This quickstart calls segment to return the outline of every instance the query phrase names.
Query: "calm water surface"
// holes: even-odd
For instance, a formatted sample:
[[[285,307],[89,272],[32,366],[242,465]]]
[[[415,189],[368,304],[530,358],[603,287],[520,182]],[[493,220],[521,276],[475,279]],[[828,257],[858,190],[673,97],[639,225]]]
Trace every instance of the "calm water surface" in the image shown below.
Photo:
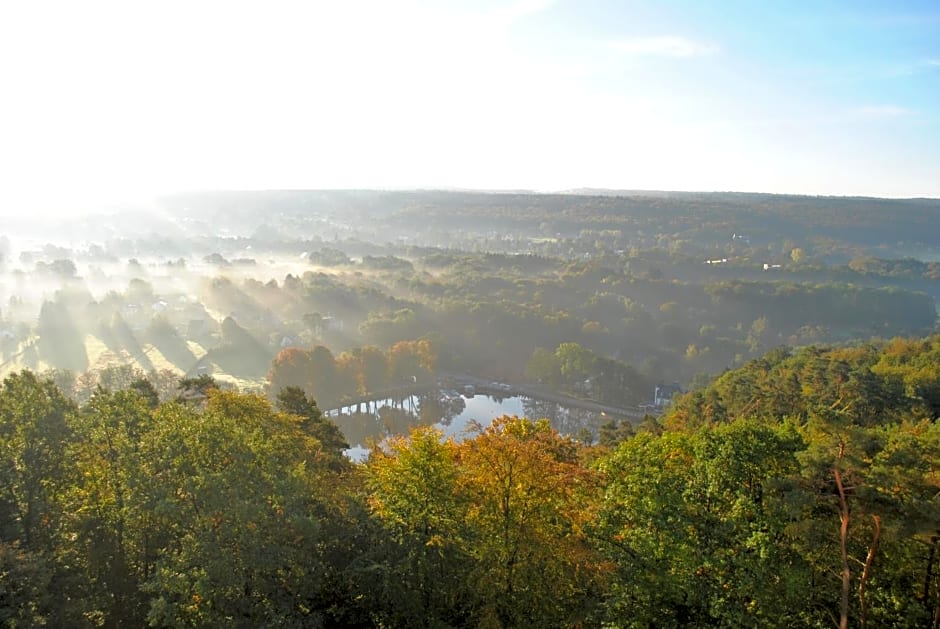
[[[472,431],[476,423],[487,427],[494,418],[504,415],[549,419],[553,427],[562,433],[576,436],[586,428],[596,439],[600,425],[608,419],[595,412],[571,408],[554,403],[518,396],[499,398],[488,395],[459,395],[453,392],[436,391],[428,394],[416,395],[401,400],[377,402],[362,410],[345,408],[340,415],[332,417],[353,447],[346,452],[353,460],[364,460],[368,454],[368,444],[378,442],[389,436],[407,434],[410,429],[419,426],[433,426],[449,437],[460,439]]]

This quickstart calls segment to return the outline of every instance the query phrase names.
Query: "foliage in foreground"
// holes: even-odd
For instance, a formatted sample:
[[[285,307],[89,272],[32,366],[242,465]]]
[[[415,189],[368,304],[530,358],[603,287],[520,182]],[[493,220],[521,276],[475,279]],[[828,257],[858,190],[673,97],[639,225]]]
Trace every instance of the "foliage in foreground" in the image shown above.
[[[775,352],[680,400],[659,427],[652,424],[618,444],[585,447],[557,433],[545,422],[503,416],[458,442],[426,428],[385,442],[361,465],[344,459],[342,435],[301,390],[287,388],[273,406],[264,397],[207,389],[205,398],[158,403],[144,386],[98,391],[79,408],[50,383],[26,371],[6,378],[0,390],[0,621],[5,626],[600,626],[931,627],[940,615],[940,427],[935,420],[935,339],[854,349]]]

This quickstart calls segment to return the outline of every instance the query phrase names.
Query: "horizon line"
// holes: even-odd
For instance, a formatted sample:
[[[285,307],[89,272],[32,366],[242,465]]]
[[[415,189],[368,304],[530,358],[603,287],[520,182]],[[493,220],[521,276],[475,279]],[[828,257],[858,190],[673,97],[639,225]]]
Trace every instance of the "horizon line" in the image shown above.
[[[777,192],[738,190],[612,188],[587,186],[561,189],[501,188],[479,188],[452,186],[401,186],[347,187],[307,187],[207,188],[193,188],[155,193],[151,197],[156,199],[178,195],[216,193],[263,193],[286,192],[394,192],[398,193],[419,192],[438,192],[480,194],[504,194],[548,196],[611,196],[657,194],[719,194],[773,196],[839,199],[860,199],[906,201],[940,201],[940,196],[889,196],[860,193],[833,193]]]

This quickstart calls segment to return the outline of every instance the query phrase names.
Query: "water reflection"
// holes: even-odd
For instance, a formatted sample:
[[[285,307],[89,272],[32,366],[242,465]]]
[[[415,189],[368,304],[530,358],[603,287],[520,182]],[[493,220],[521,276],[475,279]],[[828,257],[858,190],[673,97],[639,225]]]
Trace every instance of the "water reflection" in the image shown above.
[[[348,442],[356,445],[347,453],[354,459],[363,459],[368,451],[368,444],[380,441],[389,436],[407,434],[413,427],[433,425],[446,435],[461,439],[476,422],[485,426],[500,415],[515,415],[533,418],[547,418],[558,431],[585,440],[594,440],[598,434],[600,426],[607,418],[596,412],[564,406],[554,402],[519,396],[499,397],[488,395],[461,395],[454,391],[438,390],[398,399],[372,402],[355,407],[341,409],[340,414],[332,417],[343,432]]]
[[[604,414],[579,408],[569,407],[552,402],[530,398],[525,398],[523,402],[526,416],[536,418],[545,418],[549,419],[553,427],[561,433],[573,436],[587,442],[594,442],[598,437],[601,425],[611,419]]]

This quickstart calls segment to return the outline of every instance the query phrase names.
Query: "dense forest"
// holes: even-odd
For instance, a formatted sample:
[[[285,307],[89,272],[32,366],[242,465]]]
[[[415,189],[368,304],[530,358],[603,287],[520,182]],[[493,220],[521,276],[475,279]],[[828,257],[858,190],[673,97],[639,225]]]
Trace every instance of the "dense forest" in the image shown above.
[[[100,387],[79,406],[50,381],[27,371],[8,376],[0,388],[0,616],[6,626],[617,626],[828,627],[846,619],[852,626],[935,627],[940,623],[940,425],[940,336],[853,346],[774,350],[680,398],[664,416],[635,425],[610,423],[596,443],[575,442],[536,418],[501,417],[456,441],[426,427],[376,445],[367,461],[355,464],[343,456],[344,437],[299,387],[286,386],[271,402],[257,395],[219,390],[208,376],[180,382],[176,398],[162,403],[155,385],[141,375],[113,390]]]
[[[12,219],[0,237],[0,580],[0,624],[7,626],[595,626],[940,627],[940,353],[936,307],[940,294],[940,245],[931,228],[940,216],[938,201],[764,195],[585,191],[568,194],[337,191],[179,194],[142,209],[67,221],[40,234]],[[472,398],[455,390],[481,383],[489,395],[532,395],[520,416],[483,417],[460,432],[447,423]],[[598,408],[598,423],[548,422],[539,395]],[[416,414],[369,406],[370,394],[421,407]],[[690,392],[653,403],[656,390]]]
[[[100,371],[119,364],[180,377],[208,373],[243,390],[261,392],[269,388],[271,363],[283,349],[325,346],[334,356],[376,348],[385,353],[398,342],[434,341],[438,371],[529,383],[554,379],[533,363],[569,342],[638,372],[637,390],[625,392],[620,403],[647,402],[655,382],[699,383],[781,344],[801,345],[932,333],[936,320],[935,300],[940,297],[940,263],[931,261],[939,250],[928,226],[940,210],[935,202],[723,194],[648,193],[543,195],[442,192],[299,192],[197,193],[162,199],[158,211],[81,218],[37,235],[13,220],[0,240],[0,288],[8,298],[0,307],[0,375],[22,370],[70,372],[77,382],[71,395],[87,399]],[[602,377],[600,367],[582,378]]]

